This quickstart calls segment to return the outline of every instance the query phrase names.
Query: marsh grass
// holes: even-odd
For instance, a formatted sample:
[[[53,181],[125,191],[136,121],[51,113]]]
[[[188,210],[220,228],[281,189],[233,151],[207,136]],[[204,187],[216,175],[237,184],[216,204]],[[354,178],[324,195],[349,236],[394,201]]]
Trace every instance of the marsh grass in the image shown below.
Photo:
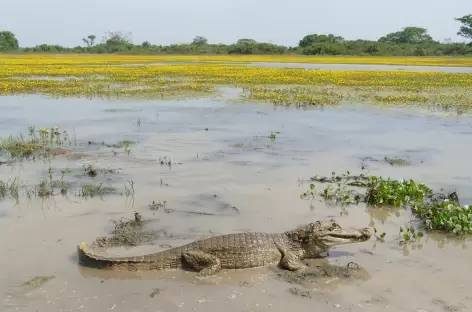
[[[79,65],[67,61],[65,65],[57,65],[43,66],[41,62],[50,62],[54,65],[55,59],[38,59],[27,66],[28,58],[19,59],[0,67],[0,94],[45,94],[55,98],[64,97],[79,97],[109,99],[115,98],[126,99],[170,99],[177,98],[186,99],[196,97],[208,96],[217,92],[219,86],[243,88],[242,100],[269,102],[278,105],[315,106],[330,106],[345,102],[364,102],[385,106],[415,105],[430,108],[456,110],[461,113],[471,110],[472,104],[472,95],[469,90],[472,83],[472,74],[461,73],[395,71],[335,70],[313,70],[282,68],[262,68],[214,63],[149,66],[90,65]],[[120,57],[105,59],[109,61],[120,63]]]
[[[132,180],[126,182],[128,183],[124,185],[125,189],[125,192],[126,200],[125,204],[130,207],[134,207],[134,203],[135,187],[135,182]]]
[[[343,96],[328,89],[315,90],[311,88],[296,87],[290,88],[273,88],[253,86],[254,87],[249,87],[243,88],[242,98],[247,100],[269,102],[275,105],[315,106],[329,106],[338,104],[342,100]]]
[[[0,180],[0,199],[10,198],[14,200],[15,200],[16,204],[19,204],[19,201],[22,194],[21,192],[26,186],[20,179],[19,177],[15,177],[13,180],[9,179],[8,181],[4,181]]]
[[[144,231],[144,225],[149,221],[143,219],[140,213],[135,212],[133,218],[121,218],[118,220],[112,220],[113,225],[113,229],[110,234],[112,236],[105,236],[97,238],[92,244],[92,247],[106,247],[129,246],[134,246],[152,243],[159,235],[155,232],[150,232]]]
[[[41,128],[36,131],[34,126],[28,126],[28,135],[26,136],[21,133],[16,136],[11,135],[0,142],[0,154],[10,160],[36,159],[36,157],[40,157],[49,158],[56,155],[65,153],[65,149],[61,148],[67,144],[71,144],[67,131],[60,132],[59,127]]]
[[[116,192],[116,188],[108,186],[103,186],[103,182],[99,184],[83,184],[79,192],[78,196],[85,198],[92,198],[98,196],[100,197],[106,195],[112,194]]]
[[[2,63],[6,65],[33,65],[37,66],[54,65],[72,65],[76,66],[132,64],[166,63],[185,62],[218,62],[222,63],[229,62],[239,63],[256,62],[300,63],[323,64],[371,64],[394,65],[450,66],[472,66],[472,59],[469,57],[400,57],[378,56],[313,56],[291,55],[115,55],[97,54],[93,55],[65,54],[49,54],[2,54]]]

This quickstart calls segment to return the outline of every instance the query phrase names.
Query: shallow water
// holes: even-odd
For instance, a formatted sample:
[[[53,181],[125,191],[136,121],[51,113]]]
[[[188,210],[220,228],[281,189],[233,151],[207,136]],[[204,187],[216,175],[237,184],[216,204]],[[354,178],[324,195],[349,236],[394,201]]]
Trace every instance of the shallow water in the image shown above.
[[[438,233],[429,234],[418,244],[399,247],[398,229],[409,222],[411,215],[407,210],[368,209],[363,205],[348,207],[347,212],[318,201],[301,200],[299,196],[309,185],[298,183],[316,174],[324,175],[349,170],[354,174],[362,173],[361,166],[370,174],[418,179],[433,187],[457,190],[462,203],[472,202],[472,167],[467,165],[472,148],[468,143],[472,127],[471,118],[430,114],[410,114],[411,110],[390,110],[360,106],[318,109],[275,108],[269,104],[235,103],[205,99],[166,101],[109,101],[74,99],[51,100],[38,96],[0,98],[0,137],[27,131],[29,125],[40,127],[60,126],[79,142],[73,149],[89,156],[84,159],[70,156],[58,156],[49,163],[40,161],[0,166],[0,180],[17,177],[32,184],[47,174],[48,167],[73,170],[64,178],[72,182],[102,182],[123,192],[126,181],[135,182],[134,206],[130,206],[125,196],[113,195],[85,200],[72,195],[67,198],[21,200],[17,206],[13,200],[0,200],[0,244],[6,256],[0,257],[0,289],[4,294],[3,311],[279,311],[296,308],[301,311],[380,311],[446,311],[469,311],[472,306],[469,275],[472,253],[469,240],[463,241]],[[132,216],[134,210],[153,220],[148,227],[168,233],[156,246],[143,246],[121,251],[130,254],[153,251],[163,244],[176,246],[203,236],[245,231],[283,231],[313,220],[333,217],[346,226],[365,227],[372,220],[380,232],[387,232],[384,243],[374,241],[336,247],[325,260],[342,266],[352,261],[362,265],[367,273],[364,279],[324,280],[312,286],[312,298],[297,296],[288,291],[295,285],[279,279],[271,268],[223,272],[204,281],[195,281],[193,272],[173,271],[155,273],[137,272],[107,272],[80,267],[75,256],[76,246],[83,241],[90,243],[98,236],[107,235],[112,226],[111,220]],[[384,156],[406,158],[412,162],[412,166],[394,167],[382,162],[363,160],[368,157],[382,160]],[[118,171],[93,178],[83,175],[83,163]],[[129,155],[121,148],[108,148],[88,141],[112,144],[125,139],[137,140]],[[21,285],[33,277],[51,275],[56,277],[35,290]],[[175,212],[150,211],[147,206],[154,201],[167,201],[166,207]],[[171,158],[171,167],[161,164],[159,158]],[[271,132],[278,132],[274,141],[268,138]],[[154,297],[149,295],[157,288],[161,291]]]
[[[410,65],[394,65],[372,64],[328,64],[302,63],[280,62],[213,62],[209,61],[205,62],[195,61],[190,61],[188,62],[168,62],[142,63],[124,64],[121,66],[147,66],[152,65],[156,66],[171,65],[198,64],[203,64],[208,63],[213,64],[218,63],[218,64],[242,66],[250,66],[268,68],[300,68],[314,70],[361,70],[384,71],[408,71],[431,72],[463,73],[472,73],[472,67],[468,66],[432,66]]]
[[[454,73],[472,73],[472,67],[460,66],[431,66],[409,65],[393,65],[371,64],[323,64],[301,63],[287,63],[265,62],[255,62],[253,63],[248,63],[249,66],[276,68],[298,68],[328,70],[362,70],[385,71],[394,71],[398,70],[407,71],[445,72]]]

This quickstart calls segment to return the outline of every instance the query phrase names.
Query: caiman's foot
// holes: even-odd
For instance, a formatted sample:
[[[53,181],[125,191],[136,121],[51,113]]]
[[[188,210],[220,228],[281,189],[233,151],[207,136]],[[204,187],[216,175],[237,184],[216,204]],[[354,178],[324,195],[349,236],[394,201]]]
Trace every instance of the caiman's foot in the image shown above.
[[[218,273],[221,269],[221,263],[219,259],[215,256],[206,253],[201,251],[190,251],[182,253],[182,255],[186,263],[194,270],[198,272],[196,277],[204,277]]]
[[[291,271],[295,271],[305,269],[306,267],[307,266],[302,263],[301,263],[297,256],[292,253],[279,245],[279,244],[275,243],[275,244],[282,256],[282,257],[278,265],[284,269]]]

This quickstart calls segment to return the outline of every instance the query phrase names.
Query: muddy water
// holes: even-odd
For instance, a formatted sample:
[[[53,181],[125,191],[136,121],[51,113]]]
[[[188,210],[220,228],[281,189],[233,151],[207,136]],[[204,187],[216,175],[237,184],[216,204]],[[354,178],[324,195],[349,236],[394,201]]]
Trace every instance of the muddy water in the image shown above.
[[[247,64],[250,66],[276,68],[303,68],[308,69],[331,70],[360,70],[389,71],[393,70],[410,71],[442,72],[457,73],[468,73],[472,72],[472,67],[462,66],[431,66],[409,65],[393,65],[371,64],[324,64],[302,63],[287,63],[265,62],[255,62]]]
[[[280,62],[236,62],[238,61],[230,62],[225,62],[209,61],[205,62],[193,61],[187,62],[144,63],[122,64],[122,66],[145,66],[152,65],[156,66],[169,65],[198,64],[203,64],[207,63],[212,64],[216,63],[219,64],[260,67],[267,68],[301,68],[315,70],[362,70],[385,71],[394,71],[398,70],[403,71],[438,72],[457,73],[472,73],[472,67],[468,66],[432,66],[410,65],[394,65],[372,64],[330,64],[302,63]]]
[[[317,201],[301,200],[299,195],[307,189],[307,182],[299,183],[316,174],[327,175],[348,170],[355,174],[365,172],[397,178],[415,178],[437,188],[456,189],[463,203],[472,202],[472,167],[468,165],[472,147],[468,143],[472,128],[472,121],[465,117],[408,114],[412,111],[374,109],[361,106],[300,110],[253,103],[237,104],[205,99],[178,101],[107,101],[76,99],[49,100],[38,96],[0,98],[0,136],[24,132],[31,125],[64,128],[78,144],[70,146],[76,154],[56,157],[49,162],[40,161],[0,166],[0,180],[17,179],[36,185],[51,165],[56,178],[60,178],[59,170],[67,168],[72,171],[63,178],[77,186],[81,183],[103,183],[122,192],[127,181],[134,181],[134,201],[120,194],[85,200],[73,195],[43,199],[4,200],[0,202],[0,291],[4,294],[2,311],[285,311],[289,309],[310,311],[470,311],[472,303],[469,287],[472,253],[469,240],[462,241],[443,234],[429,234],[419,243],[399,247],[398,229],[409,222],[411,215],[407,210],[368,209],[363,205],[349,207],[344,211]],[[342,267],[353,261],[363,267],[362,278],[321,279],[310,285],[291,284],[278,277],[276,268],[226,271],[202,281],[195,281],[193,272],[173,271],[156,273],[138,272],[105,272],[81,267],[77,264],[76,245],[83,241],[91,242],[98,236],[108,235],[113,225],[110,220],[131,217],[135,210],[151,221],[147,227],[164,234],[155,244],[110,252],[137,254],[158,250],[167,245],[176,246],[203,236],[244,231],[283,231],[314,220],[333,217],[346,226],[365,226],[373,223],[379,231],[387,233],[385,242],[372,241],[336,247],[324,260]],[[123,147],[114,149],[87,141],[112,144],[125,139],[138,141],[127,155]],[[83,175],[83,164],[114,170],[93,178]],[[411,166],[393,167],[380,161],[384,156],[405,158],[411,161]],[[37,276],[55,276],[36,288],[22,284]],[[166,210],[150,211],[148,207],[154,201],[166,201]],[[311,298],[289,291],[294,287],[310,292]],[[171,167],[160,162],[164,156],[171,160]],[[277,131],[275,141],[267,137]]]

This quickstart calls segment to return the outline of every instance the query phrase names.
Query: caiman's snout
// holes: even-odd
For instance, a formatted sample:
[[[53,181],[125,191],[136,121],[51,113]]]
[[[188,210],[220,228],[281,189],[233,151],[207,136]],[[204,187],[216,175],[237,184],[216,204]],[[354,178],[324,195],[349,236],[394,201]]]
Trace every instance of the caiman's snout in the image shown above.
[[[366,241],[370,239],[374,234],[374,232],[373,228],[367,227],[360,229],[359,232],[360,233],[359,238],[360,241]]]
[[[373,236],[374,232],[372,228],[367,227],[363,228],[353,229],[339,228],[335,228],[330,231],[325,232],[323,236],[318,238],[327,246],[330,246],[360,242],[363,242],[368,240]]]

